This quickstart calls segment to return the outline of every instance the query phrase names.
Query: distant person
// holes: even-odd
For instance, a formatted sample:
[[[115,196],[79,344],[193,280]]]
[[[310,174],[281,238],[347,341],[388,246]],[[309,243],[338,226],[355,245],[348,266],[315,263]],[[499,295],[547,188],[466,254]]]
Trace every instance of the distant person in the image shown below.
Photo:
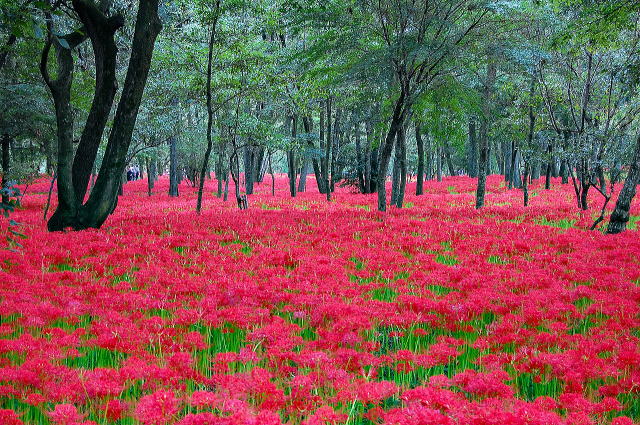
[[[139,168],[136,164],[136,166],[134,166],[134,179],[137,180],[139,179]]]
[[[133,167],[129,166],[128,165],[126,174],[127,176],[127,180],[128,182],[133,180],[134,178],[134,172]]]

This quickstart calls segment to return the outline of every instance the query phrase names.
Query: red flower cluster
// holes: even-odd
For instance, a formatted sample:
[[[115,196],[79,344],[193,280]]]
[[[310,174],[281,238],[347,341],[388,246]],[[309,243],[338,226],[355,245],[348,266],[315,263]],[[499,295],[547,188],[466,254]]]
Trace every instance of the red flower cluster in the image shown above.
[[[185,185],[178,200],[159,193],[147,198],[145,182],[127,182],[116,212],[101,230],[47,234],[41,216],[48,183],[32,185],[21,210],[14,214],[28,236],[22,249],[0,252],[0,423],[70,425],[111,424],[174,425],[291,424],[320,425],[350,423],[477,425],[571,425],[594,424],[631,425],[640,419],[640,265],[640,242],[634,230],[613,237],[585,230],[593,216],[575,211],[572,188],[556,181],[550,192],[533,183],[529,208],[521,207],[520,191],[506,189],[500,178],[490,177],[486,209],[472,209],[474,181],[463,177],[447,178],[443,183],[427,182],[424,196],[407,196],[407,208],[376,213],[374,197],[337,190],[332,203],[325,202],[310,181],[308,192],[289,199],[286,178],[278,178],[275,198],[268,183],[260,184],[247,212],[207,195],[202,216],[194,214],[195,191]],[[633,204],[631,215],[640,217],[640,204]],[[155,186],[163,192],[168,183],[164,177]],[[213,182],[207,182],[206,193],[213,192]]]

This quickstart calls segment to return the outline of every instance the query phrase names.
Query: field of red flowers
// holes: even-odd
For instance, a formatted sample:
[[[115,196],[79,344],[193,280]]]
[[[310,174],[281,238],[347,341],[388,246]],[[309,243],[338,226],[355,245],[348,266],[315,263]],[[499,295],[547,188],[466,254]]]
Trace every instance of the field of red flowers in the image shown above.
[[[214,182],[209,183],[202,216],[195,215],[195,191],[183,184],[179,199],[168,198],[164,177],[156,185],[157,194],[147,197],[145,181],[127,183],[117,210],[101,230],[48,234],[42,219],[48,184],[45,180],[30,187],[15,217],[27,237],[15,251],[0,250],[0,424],[232,425],[237,424],[539,425],[636,424],[640,421],[640,243],[636,229],[613,236],[587,230],[600,199],[592,198],[593,212],[578,213],[570,186],[555,180],[550,192],[534,183],[530,207],[522,208],[521,191],[507,190],[499,177],[490,177],[487,207],[478,212],[473,208],[475,181],[465,177],[446,178],[443,183],[427,182],[425,196],[407,196],[407,208],[376,213],[374,195],[358,195],[340,188],[330,204],[312,186],[293,200],[287,194],[287,179],[278,178],[275,198],[267,178],[245,212],[212,196]],[[632,215],[640,217],[640,205],[634,204]]]

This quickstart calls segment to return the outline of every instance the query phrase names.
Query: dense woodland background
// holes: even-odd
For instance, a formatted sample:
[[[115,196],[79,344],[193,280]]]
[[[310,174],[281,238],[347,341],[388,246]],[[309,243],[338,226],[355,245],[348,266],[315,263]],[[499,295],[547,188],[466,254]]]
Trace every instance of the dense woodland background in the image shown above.
[[[422,194],[424,180],[464,174],[477,178],[476,207],[483,207],[487,174],[503,174],[506,185],[523,189],[523,204],[528,202],[527,184],[532,179],[558,177],[575,189],[576,209],[601,208],[618,199],[607,230],[613,234],[625,229],[639,174],[640,142],[638,138],[640,6],[634,0],[511,0],[423,0],[243,0],[0,0],[0,135],[2,142],[3,187],[30,181],[45,172],[56,179],[58,201],[48,229],[100,227],[116,206],[128,166],[138,166],[147,180],[151,196],[157,175],[170,174],[170,196],[179,196],[177,184],[185,179],[201,190],[195,207],[199,211],[210,194],[202,193],[204,179],[217,178],[217,196],[226,198],[231,190],[242,209],[255,184],[280,172],[287,172],[291,197],[306,189],[306,179],[313,175],[329,201],[335,185],[349,185],[363,193],[377,193],[380,211],[390,204],[402,208],[407,179],[417,179],[416,192]],[[12,203],[10,190],[3,191],[3,206]],[[391,199],[387,199],[386,177],[392,178]]]

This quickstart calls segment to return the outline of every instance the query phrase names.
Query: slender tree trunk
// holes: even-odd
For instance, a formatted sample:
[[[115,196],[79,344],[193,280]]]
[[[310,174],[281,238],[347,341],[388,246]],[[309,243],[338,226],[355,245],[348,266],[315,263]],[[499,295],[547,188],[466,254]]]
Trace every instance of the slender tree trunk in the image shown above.
[[[5,189],[8,184],[10,165],[10,158],[9,151],[10,139],[9,135],[5,134],[2,138],[2,179],[0,189]],[[2,204],[7,205],[9,202],[9,197],[3,190],[2,195]]]
[[[327,126],[327,130],[325,146],[325,157],[323,163],[324,167],[323,173],[325,177],[325,184],[327,199],[327,201],[331,201],[331,188],[333,184],[331,180],[330,171],[330,160],[332,152],[331,151],[333,137],[332,132],[332,99],[328,98],[326,102]]]
[[[214,47],[218,20],[220,12],[220,0],[216,0],[215,9],[208,46],[207,81],[206,91],[207,107],[207,145],[202,166],[200,172],[200,176],[197,201],[196,210],[200,215],[202,204],[202,200],[206,173],[209,165],[209,161],[213,146],[212,132],[213,122],[212,87],[211,88],[213,59],[213,49]]]
[[[416,121],[415,128],[415,134],[417,145],[417,174],[416,191],[416,195],[423,195],[424,164],[424,145],[421,132],[421,128],[420,124]]]
[[[272,196],[275,196],[275,176],[272,165],[272,154],[270,151],[268,154],[268,162],[269,172],[271,176],[271,192]]]
[[[443,169],[442,165],[443,161],[442,160],[443,155],[442,148],[439,144],[436,148],[437,153],[436,160],[436,166],[437,180],[438,182],[442,182],[443,178]]]
[[[444,145],[444,152],[447,163],[447,165],[449,169],[449,175],[451,176],[455,176],[455,169],[453,165],[451,151],[449,143],[445,138]]]
[[[326,193],[327,187],[328,170],[327,169],[327,157],[326,152],[327,152],[325,140],[325,114],[326,106],[324,101],[320,101],[320,106],[319,138],[320,150],[324,156],[320,158],[320,176],[316,175],[318,189],[321,194]]]
[[[433,151],[433,147],[431,141],[431,137],[428,135],[426,135],[426,163],[425,180],[432,180],[434,175],[433,166],[433,160],[434,156]]]
[[[364,167],[365,169],[361,144],[360,141],[360,123],[356,123],[355,134],[356,155],[357,159],[357,174],[359,185],[359,189],[360,193],[366,193],[365,182]]]
[[[297,176],[296,163],[295,152],[293,149],[289,149],[287,153],[287,158],[289,179],[289,183],[290,193],[291,197],[296,197],[296,180]],[[297,136],[297,117],[298,116],[294,115],[291,120],[291,135],[293,140],[295,140]]]
[[[364,193],[368,194],[372,193],[371,182],[372,175],[371,174],[371,156],[372,132],[371,125],[369,119],[365,123],[366,145],[364,157],[364,182],[365,184],[364,189]]]
[[[170,176],[169,197],[178,197],[179,193],[178,186],[179,186],[178,173],[177,146],[177,136],[173,136],[169,139],[170,149],[170,156],[169,154],[170,163],[169,178]]]
[[[155,173],[153,168],[155,167],[155,162],[148,159],[147,159],[146,163],[147,169],[147,180],[148,192],[148,196],[152,196],[153,190],[155,183]]]
[[[486,180],[489,162],[489,128],[493,88],[496,78],[496,66],[493,59],[489,57],[489,62],[487,65],[487,72],[485,84],[482,95],[482,111],[480,123],[479,145],[480,149],[479,165],[478,170],[478,182],[476,194],[476,208],[478,209],[484,206],[486,187]]]
[[[523,203],[525,207],[528,206],[529,200],[528,184],[529,174],[529,163],[525,161],[525,165],[523,177],[522,181],[523,195]]]
[[[331,178],[329,188],[330,192],[334,192],[335,188],[335,184],[339,173],[337,171],[337,157],[339,150],[340,146],[341,124],[341,119],[342,111],[340,108],[336,108],[336,112],[335,117],[333,128],[333,132],[331,140],[332,147],[331,150],[331,162],[330,166],[331,172]]]
[[[399,168],[400,178],[397,197],[396,198],[396,205],[399,209],[403,207],[405,192],[406,194],[407,174],[406,142],[404,125],[398,129],[396,140],[396,146],[399,151]]]
[[[553,166],[553,146],[551,142],[549,142],[547,150],[548,158],[548,160],[546,168],[545,179],[545,189],[549,190],[551,187],[551,178]]]

